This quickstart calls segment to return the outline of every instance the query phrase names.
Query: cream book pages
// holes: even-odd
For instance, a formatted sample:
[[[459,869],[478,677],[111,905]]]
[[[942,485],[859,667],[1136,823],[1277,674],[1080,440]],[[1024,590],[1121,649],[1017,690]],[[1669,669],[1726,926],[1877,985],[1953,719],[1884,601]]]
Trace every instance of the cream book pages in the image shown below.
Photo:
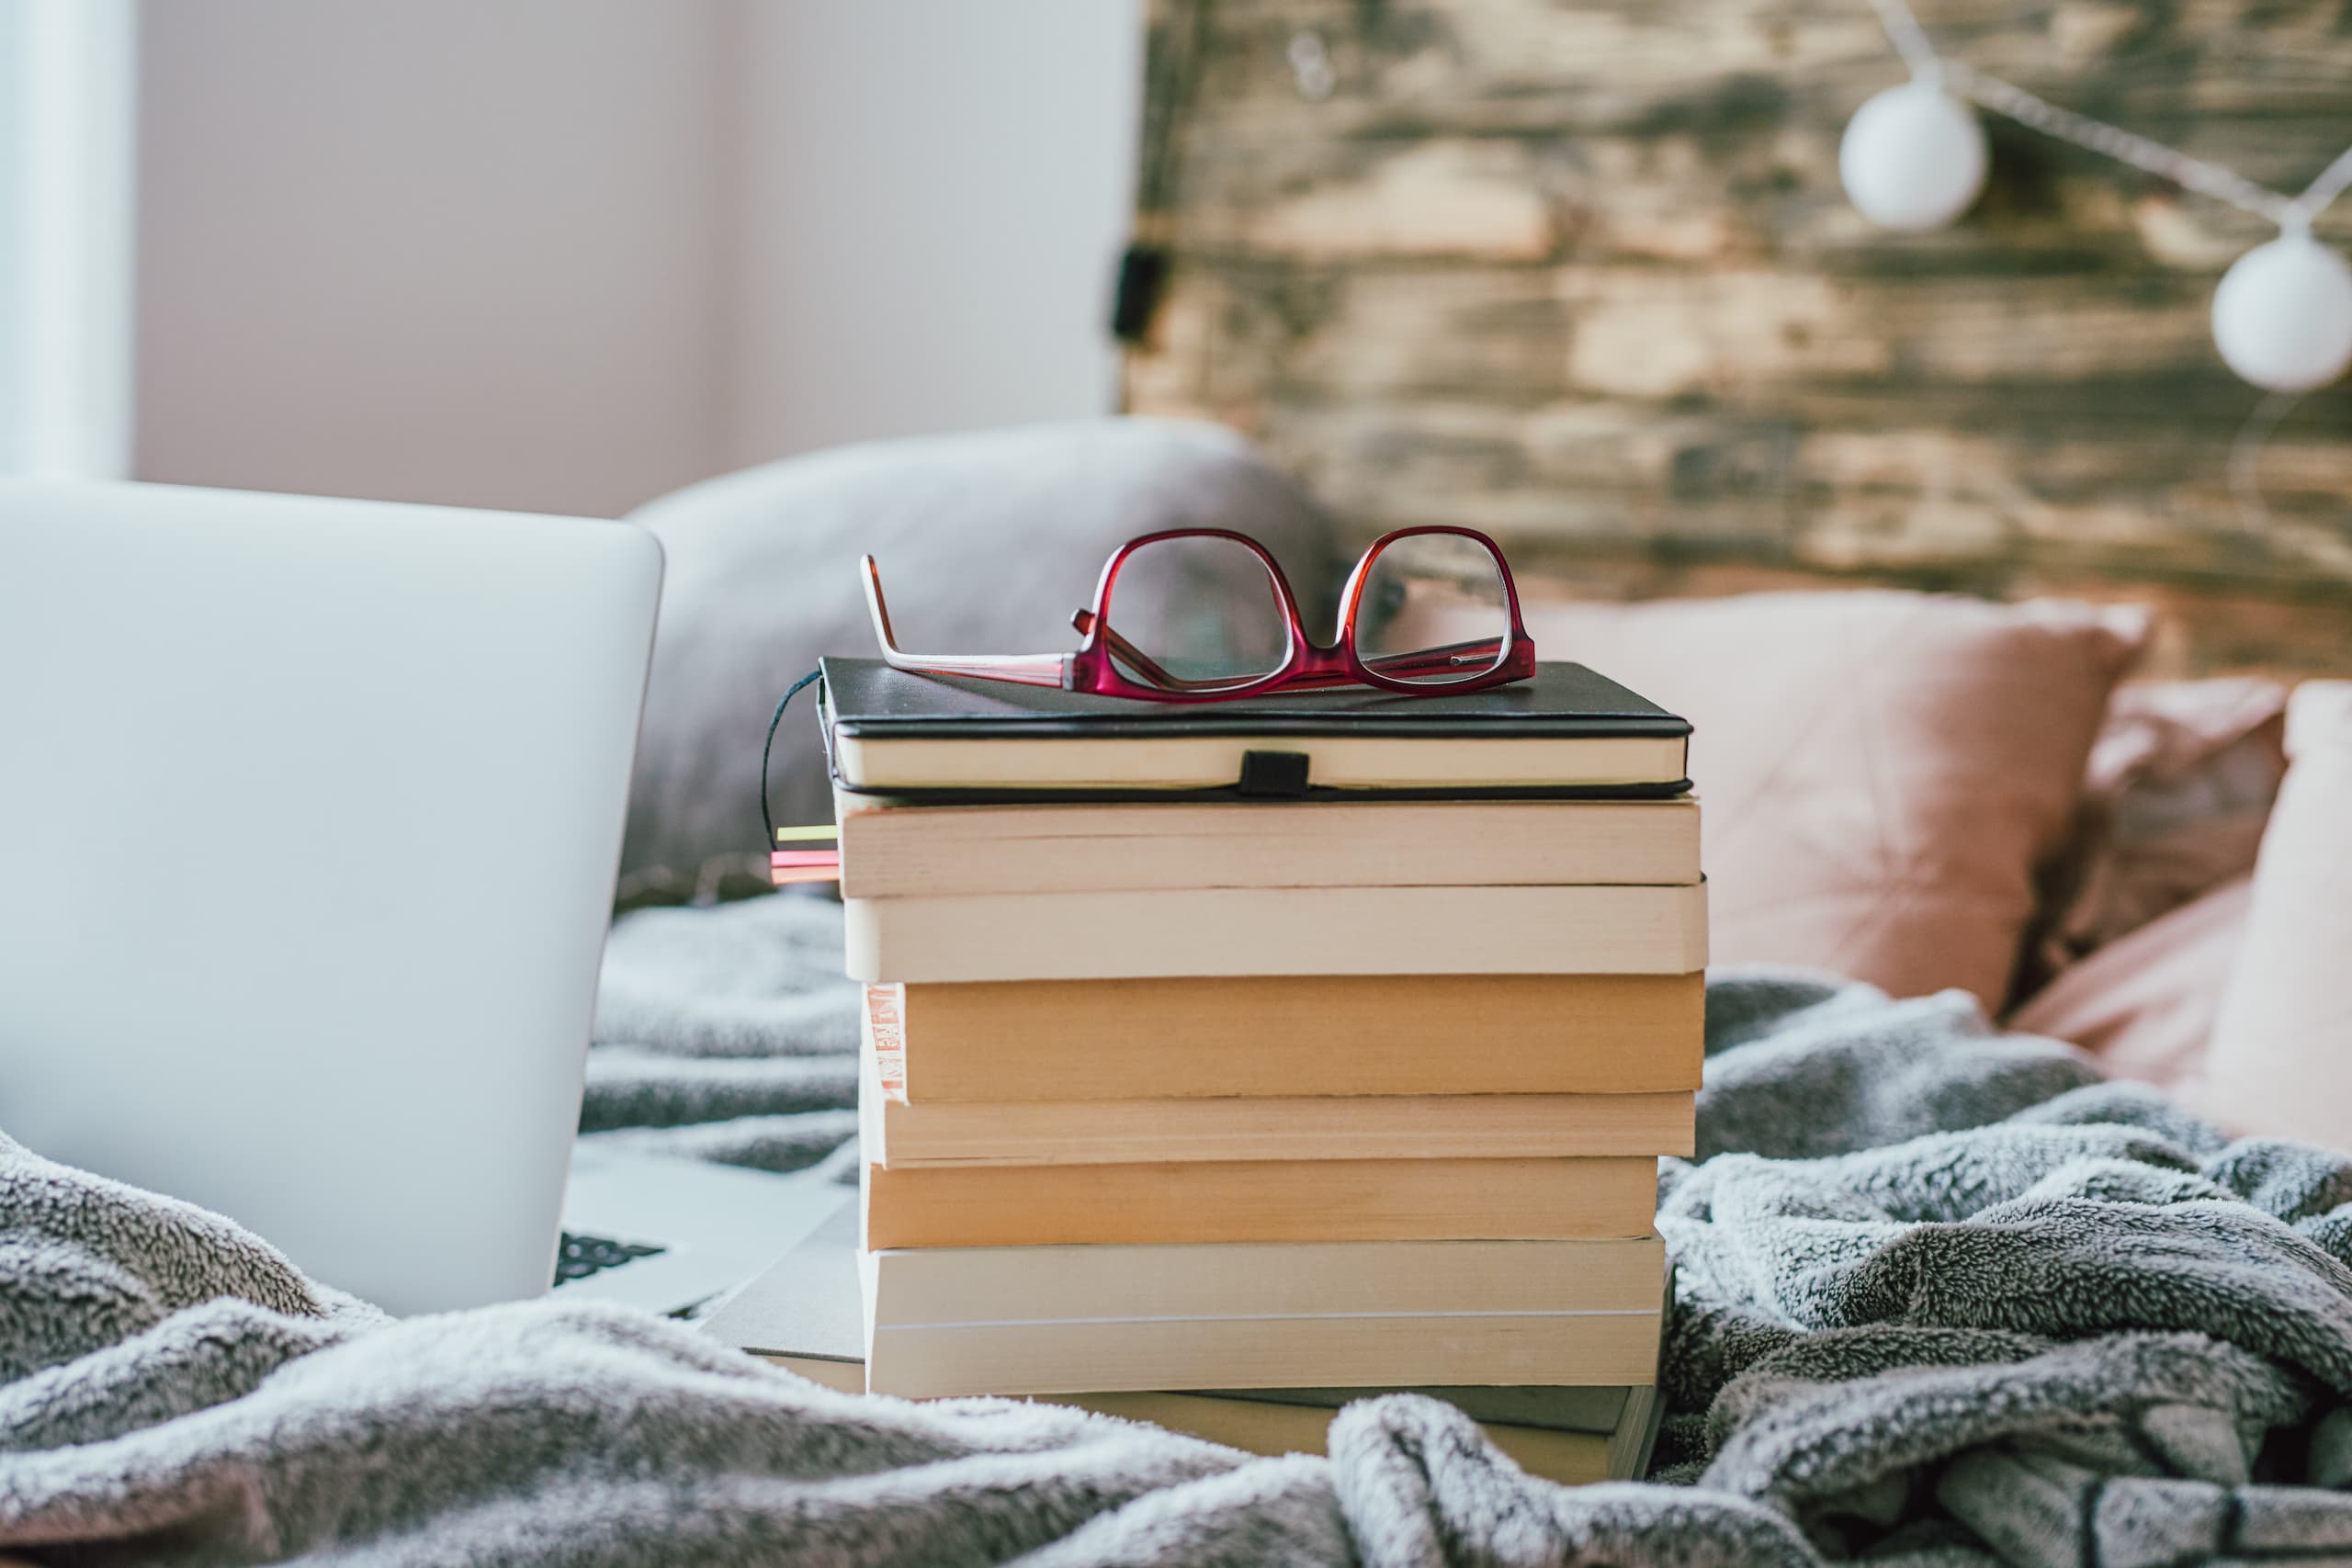
[[[925,1102],[879,1095],[869,1150],[876,1162],[894,1168],[1072,1165],[1180,1161],[1518,1158],[1564,1156],[1690,1155],[1694,1145],[1694,1098],[1687,1092],[1582,1095],[1501,1094],[1182,1099],[1042,1102]]]
[[[1111,744],[1091,739],[1026,739],[1019,741],[896,740],[837,735],[832,756],[841,781],[851,788],[876,792],[934,789],[1195,789],[1230,787],[1241,773],[1247,753],[1265,748],[1264,739],[1230,736],[1131,739]],[[1317,788],[1398,790],[1480,788],[1630,787],[1681,779],[1688,745],[1679,737],[1495,740],[1466,747],[1453,739],[1332,737],[1285,739],[1280,749],[1306,755]]]
[[[1349,1242],[923,1248],[868,1252],[865,1258],[878,1285],[876,1322],[902,1325],[1032,1323],[1046,1319],[1341,1317],[1363,1314],[1443,1317],[1484,1313],[1529,1314],[1628,1311],[1657,1315],[1665,1272],[1663,1243],[1655,1234],[1636,1238],[1535,1241]],[[1381,1383],[1544,1381],[1538,1379],[1385,1377]],[[1351,1384],[1358,1381],[1302,1376],[1283,1380],[1281,1386]]]
[[[1564,1238],[1646,1236],[1655,1218],[1657,1160],[1644,1156],[1610,1157],[1183,1162],[940,1168],[870,1167],[867,1172],[866,1245],[876,1247],[1046,1247],[1073,1245]]]
[[[1699,803],[1695,797],[1651,801],[1566,801],[1108,805],[1090,804],[921,807],[843,792],[836,795],[844,897],[862,897],[1242,887],[1622,884],[1677,886],[1700,879]]]
[[[846,968],[854,979],[902,983],[1239,976],[1550,975],[1683,975],[1705,968],[1706,887],[1701,886],[1614,886],[1171,890],[845,900]],[[1379,920],[1365,919],[1376,900]]]
[[[1628,1383],[1655,1377],[1661,1318],[1654,1301],[1646,1309],[1594,1309],[1473,1315],[1177,1319],[876,1325],[868,1341],[867,1384],[872,1391],[916,1398],[982,1393],[1148,1390],[1204,1386],[1288,1386],[1303,1382],[1366,1386],[1387,1382],[1483,1382]]]

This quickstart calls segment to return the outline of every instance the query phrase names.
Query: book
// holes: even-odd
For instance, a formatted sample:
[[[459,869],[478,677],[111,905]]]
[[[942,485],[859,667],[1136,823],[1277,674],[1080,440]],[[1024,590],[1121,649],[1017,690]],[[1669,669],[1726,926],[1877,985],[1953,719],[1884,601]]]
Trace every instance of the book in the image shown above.
[[[1319,1388],[1185,1392],[1074,1392],[1052,1395],[1050,1402],[1154,1425],[1254,1453],[1322,1452],[1330,1418],[1345,1403],[1390,1392],[1419,1393],[1448,1401],[1477,1419],[1491,1440],[1530,1474],[1567,1483],[1638,1477],[1646,1468],[1658,1412],[1653,1386],[1538,1387]],[[710,1337],[841,1393],[866,1393],[864,1327],[857,1276],[855,1213],[847,1203],[832,1218],[696,1325]]]
[[[913,1106],[954,1102],[1052,1102],[1236,1097],[1689,1094],[1700,1088],[1703,1054],[1704,976],[1693,975],[1270,976],[869,986],[868,1014],[878,1005],[895,1016],[896,1091]]]
[[[908,1101],[904,1051],[894,987],[871,986],[862,1009],[858,1135],[867,1162],[897,1170],[1165,1164],[1171,1162],[1375,1162],[1554,1159],[1693,1154],[1695,1147],[1695,1095],[1690,1092],[1566,1095],[1517,1094],[1349,1095],[1038,1101]]]
[[[1699,886],[1448,886],[1159,890],[844,899],[845,967],[852,978],[896,983],[1262,976],[1532,975],[1551,974],[1686,975],[1704,969],[1707,951],[1706,892]]]
[[[1700,881],[1700,802],[1694,797],[1656,800],[1214,803],[924,806],[837,792],[842,895],[862,897],[1195,888],[1603,884],[1678,885]]]
[[[1695,1101],[1688,1090],[1675,1093],[1589,1094],[1332,1095],[1319,1097],[1157,1099],[1117,1100],[910,1102],[901,1095],[878,1091],[864,1125],[866,1158],[891,1168],[1091,1165],[1179,1161],[1526,1158],[1693,1154]]]
[[[1283,790],[1679,794],[1685,789],[1689,723],[1579,664],[1546,663],[1531,681],[1461,694],[1404,697],[1369,687],[1302,691],[1210,704],[1148,704],[1046,688],[896,671],[878,660],[824,659],[820,707],[835,781],[853,791],[964,796],[1044,792],[1140,793],[1240,790],[1249,753],[1281,754],[1295,760],[1265,772]]]
[[[1093,1244],[1509,1240],[1647,1235],[1656,1214],[1655,1156],[1589,1158],[1374,1159],[1216,1161],[935,1168],[867,1167],[865,1241],[869,1247],[1023,1247]]]
[[[903,1396],[1471,1383],[1637,1384],[1655,1382],[1665,1271],[1662,1244],[1656,1237],[1537,1241],[1326,1242],[871,1249],[860,1255],[869,1389]]]

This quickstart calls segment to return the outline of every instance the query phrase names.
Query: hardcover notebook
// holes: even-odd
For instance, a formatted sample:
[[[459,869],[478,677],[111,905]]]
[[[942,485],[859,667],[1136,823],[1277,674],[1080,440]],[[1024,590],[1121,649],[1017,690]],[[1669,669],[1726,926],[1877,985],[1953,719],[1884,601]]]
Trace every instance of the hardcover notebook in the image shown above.
[[[842,789],[919,799],[979,801],[1067,794],[1103,799],[1338,795],[1649,797],[1686,792],[1689,723],[1580,664],[1545,663],[1532,681],[1454,696],[1400,696],[1363,687],[1194,705],[1149,704],[1001,682],[906,673],[876,660],[824,659],[820,707],[834,778]]]

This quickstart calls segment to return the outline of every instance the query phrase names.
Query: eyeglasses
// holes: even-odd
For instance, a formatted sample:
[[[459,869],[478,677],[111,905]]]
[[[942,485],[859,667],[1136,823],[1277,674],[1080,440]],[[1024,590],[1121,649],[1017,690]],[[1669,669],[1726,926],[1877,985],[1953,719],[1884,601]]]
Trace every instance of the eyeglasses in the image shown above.
[[[1146,535],[1121,547],[1105,565],[1091,604],[1071,617],[1082,641],[1073,653],[1005,656],[907,654],[898,647],[874,558],[861,558],[867,599],[882,656],[893,668],[1158,702],[1226,701],[1280,690],[1359,684],[1413,696],[1478,690],[1528,678],[1537,665],[1509,568],[1495,542],[1471,528],[1430,525],[1396,530],[1374,541],[1345,581],[1335,640],[1326,647],[1309,639],[1292,589],[1272,555],[1255,540],[1226,529],[1182,529]]]

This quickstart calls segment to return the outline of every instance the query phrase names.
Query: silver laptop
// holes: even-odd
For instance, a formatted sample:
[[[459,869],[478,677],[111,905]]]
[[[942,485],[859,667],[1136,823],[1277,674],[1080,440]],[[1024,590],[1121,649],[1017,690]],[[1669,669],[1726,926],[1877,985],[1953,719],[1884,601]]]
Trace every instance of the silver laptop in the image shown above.
[[[403,1314],[530,1296],[549,1287],[662,573],[657,542],[628,524],[162,487],[0,484],[0,1129],[40,1154],[224,1212],[278,1246],[312,1276]],[[759,1208],[736,1174],[616,1155],[593,1174],[611,1201],[628,1200],[627,1264],[682,1254],[658,1234],[663,1173],[683,1183],[665,1212],[709,1225],[697,1180],[739,1215]],[[664,1306],[709,1284],[652,1271],[644,1304]],[[754,1269],[789,1244],[744,1236],[721,1269]],[[625,1296],[629,1269],[605,1261],[587,1273]]]

